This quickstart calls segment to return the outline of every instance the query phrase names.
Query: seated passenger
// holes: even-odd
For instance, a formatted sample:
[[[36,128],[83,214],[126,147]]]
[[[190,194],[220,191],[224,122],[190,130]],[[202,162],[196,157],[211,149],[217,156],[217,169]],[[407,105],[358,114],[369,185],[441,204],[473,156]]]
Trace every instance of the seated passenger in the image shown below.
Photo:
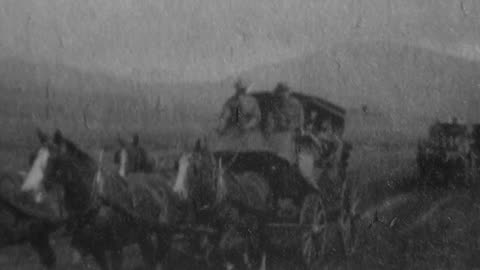
[[[218,126],[218,133],[223,134],[231,128],[236,127],[239,131],[243,132],[254,129],[257,127],[261,119],[261,112],[256,99],[247,93],[247,88],[241,80],[237,80],[235,87],[236,91],[235,95],[228,99],[224,105],[220,117],[220,122]]]
[[[273,121],[274,129],[278,131],[300,131],[300,133],[303,133],[304,121],[304,112],[302,104],[295,98],[291,96],[291,92],[289,87],[283,83],[279,83],[274,90],[274,103],[272,115]]]

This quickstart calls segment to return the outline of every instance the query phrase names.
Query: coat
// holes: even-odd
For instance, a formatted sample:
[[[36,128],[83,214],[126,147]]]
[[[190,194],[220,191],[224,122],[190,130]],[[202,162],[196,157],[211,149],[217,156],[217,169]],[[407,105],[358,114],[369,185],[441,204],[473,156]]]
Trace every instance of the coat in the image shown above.
[[[277,99],[274,106],[273,115],[273,121],[276,129],[280,131],[284,131],[303,130],[304,120],[304,110],[302,105],[295,97],[291,97]]]
[[[253,129],[257,127],[261,119],[261,112],[258,104],[256,99],[252,96],[248,95],[240,95],[238,96],[234,96],[227,100],[222,109],[220,117],[219,130],[221,131],[225,131],[235,126],[243,130],[249,130]]]

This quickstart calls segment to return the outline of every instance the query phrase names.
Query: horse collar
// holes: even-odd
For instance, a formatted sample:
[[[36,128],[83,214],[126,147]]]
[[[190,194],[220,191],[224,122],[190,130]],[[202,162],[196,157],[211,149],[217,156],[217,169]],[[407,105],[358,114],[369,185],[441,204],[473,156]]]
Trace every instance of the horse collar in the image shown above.
[[[91,190],[89,198],[91,201],[86,209],[79,211],[78,211],[69,218],[68,219],[67,223],[74,223],[74,228],[81,228],[87,224],[89,219],[94,216],[98,213],[101,207],[101,196],[98,192],[96,186],[96,182],[94,178],[91,186]]]

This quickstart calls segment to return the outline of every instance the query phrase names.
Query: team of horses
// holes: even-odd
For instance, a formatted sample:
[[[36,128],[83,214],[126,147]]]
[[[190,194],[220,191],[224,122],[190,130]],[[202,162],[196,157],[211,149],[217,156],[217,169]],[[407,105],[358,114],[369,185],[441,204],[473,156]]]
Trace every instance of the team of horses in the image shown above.
[[[57,131],[51,138],[39,131],[40,146],[35,155],[31,167],[26,176],[21,188],[22,192],[31,193],[37,203],[42,203],[45,197],[41,195],[54,186],[60,187],[63,193],[63,206],[66,212],[62,222],[71,237],[71,245],[83,255],[91,254],[102,269],[121,269],[123,246],[138,243],[147,269],[154,269],[158,261],[162,259],[170,242],[168,238],[170,228],[153,221],[157,219],[167,211],[168,204],[151,203],[148,199],[141,198],[132,205],[134,192],[129,190],[127,180],[116,172],[105,171],[98,162],[83,151],[75,144]],[[149,184],[153,179],[146,177],[142,179],[145,189],[166,196],[170,190],[163,181],[155,181],[155,184]],[[138,209],[147,209],[153,212],[137,217]],[[51,263],[45,265],[52,267]],[[160,198],[166,201],[168,198]]]
[[[39,254],[42,264],[49,268],[55,267],[55,255],[49,243],[49,234],[62,226],[71,238],[70,245],[84,256],[91,255],[102,270],[121,269],[124,247],[134,244],[139,246],[146,269],[153,269],[162,265],[173,244],[175,235],[205,229],[196,247],[205,263],[228,268],[237,267],[265,269],[269,244],[266,227],[278,209],[277,198],[291,198],[295,205],[299,205],[305,196],[315,191],[296,170],[289,169],[290,163],[269,152],[211,152],[205,140],[197,140],[193,150],[182,154],[170,173],[158,172],[154,161],[140,145],[137,134],[130,143],[119,139],[119,148],[114,154],[114,162],[119,169],[111,170],[104,168],[102,159],[94,159],[58,130],[51,137],[38,129],[39,146],[30,159],[30,168],[24,176],[16,176],[18,188],[23,197],[26,193],[35,204],[45,204],[53,188],[61,190],[62,198],[55,201],[65,211],[53,221],[41,218],[34,214],[27,214],[13,206],[14,217],[22,216],[34,225],[28,227],[39,234],[25,233],[21,241],[30,242]]]

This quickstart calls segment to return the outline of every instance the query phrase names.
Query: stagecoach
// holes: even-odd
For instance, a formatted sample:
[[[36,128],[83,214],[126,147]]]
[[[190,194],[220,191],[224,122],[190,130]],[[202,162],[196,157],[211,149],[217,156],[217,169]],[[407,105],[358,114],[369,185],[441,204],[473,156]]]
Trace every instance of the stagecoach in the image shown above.
[[[297,92],[293,92],[292,96],[298,100],[303,106],[306,119],[306,123],[310,123],[310,121],[314,121],[313,125],[320,127],[324,121],[331,121],[334,130],[341,136],[343,135],[345,120],[345,116],[346,112],[345,109],[324,99],[318,97]],[[265,124],[266,116],[273,110],[271,101],[275,98],[271,92],[267,91],[260,91],[251,94],[256,98],[262,113],[262,123]],[[311,119],[312,114],[316,114],[315,119]]]
[[[102,168],[101,155],[98,163],[57,130],[51,138],[39,131],[38,135],[42,146],[37,152],[32,170],[43,170],[43,174],[29,174],[23,185],[28,191],[38,195],[44,183],[59,185],[65,190],[84,190],[63,197],[64,201],[77,199],[74,209],[67,215],[69,220],[87,219],[90,226],[100,226],[98,230],[108,236],[90,239],[102,241],[102,245],[87,245],[92,255],[105,252],[103,245],[111,245],[110,250],[120,250],[125,243],[140,244],[146,264],[157,263],[152,256],[157,255],[163,258],[172,238],[187,244],[187,250],[200,244],[202,251],[208,251],[202,239],[212,239],[216,243],[228,233],[224,228],[226,223],[212,221],[220,217],[223,207],[236,211],[239,216],[249,217],[234,225],[246,226],[249,236],[269,238],[270,245],[278,247],[285,252],[289,250],[297,251],[307,266],[312,266],[326,251],[327,238],[334,232],[342,236],[342,243],[347,253],[353,237],[355,214],[351,196],[352,184],[346,180],[345,171],[351,147],[340,139],[343,133],[345,110],[317,97],[294,93],[303,106],[308,125],[319,128],[325,121],[329,121],[340,143],[336,145],[334,154],[330,153],[328,162],[322,162],[326,156],[319,153],[317,141],[312,134],[300,135],[287,132],[273,132],[266,136],[262,132],[262,125],[251,133],[226,133],[216,139],[214,145],[200,147],[198,140],[193,152],[185,152],[178,162],[177,176],[173,185],[167,181],[165,174],[132,174],[124,177]],[[252,95],[257,99],[263,114],[262,124],[270,109],[271,93],[257,92]],[[104,217],[104,209],[109,211],[109,218],[117,221],[108,224],[126,234],[103,229],[106,224],[95,224],[95,217]],[[76,229],[75,239],[80,239],[88,225]],[[148,247],[157,243],[157,251],[164,254],[151,254]],[[79,200],[72,195],[80,195],[89,201]],[[109,237],[119,238],[119,241],[108,241]],[[253,215],[255,222],[248,222]],[[38,166],[47,162],[49,166]],[[100,266],[105,262],[97,260]],[[259,223],[266,226],[255,226]],[[258,227],[267,228],[261,231]]]
[[[312,266],[327,251],[328,237],[341,235],[343,248],[347,253],[352,243],[354,229],[353,224],[354,217],[351,194],[352,184],[346,180],[345,173],[351,148],[350,144],[342,140],[346,113],[343,108],[317,97],[300,93],[293,93],[303,106],[305,117],[304,135],[293,131],[274,131],[266,132],[268,115],[272,112],[272,101],[275,97],[270,92],[262,91],[251,94],[257,99],[262,116],[259,126],[255,129],[246,132],[237,130],[233,127],[215,138],[203,141],[198,139],[193,151],[184,153],[176,164],[177,177],[172,189],[190,207],[186,212],[193,213],[186,222],[182,221],[174,226],[174,231],[179,232],[177,240],[178,249],[197,258],[209,258],[210,250],[204,239],[214,239],[213,242],[221,242],[226,233],[223,229],[211,224],[223,211],[224,201],[216,199],[225,187],[225,180],[229,175],[237,189],[229,192],[233,201],[231,208],[240,208],[232,216],[246,216],[249,221],[252,215],[266,223],[266,236],[269,240],[270,246],[285,254],[297,253],[307,266]],[[314,132],[308,133],[309,130],[321,130],[325,122],[329,123],[338,141],[321,141]],[[317,144],[326,144],[331,151],[319,150],[323,145]],[[248,234],[254,234],[248,229],[241,229]],[[261,182],[265,185],[259,188],[255,185]],[[186,185],[187,175],[191,175]],[[246,201],[246,205],[236,206]],[[271,190],[258,195],[267,189]]]
[[[250,94],[256,98],[260,108],[261,114],[261,119],[258,128],[252,131],[244,132],[239,131],[234,127],[215,138],[215,142],[212,147],[216,151],[231,151],[238,152],[261,151],[266,151],[276,155],[288,161],[292,164],[298,164],[299,158],[305,157],[302,152],[301,150],[312,150],[317,147],[319,143],[323,143],[331,148],[332,144],[337,143],[338,156],[334,164],[328,164],[325,174],[330,174],[331,178],[339,176],[343,179],[352,145],[342,139],[344,130],[346,110],[345,109],[324,99],[318,97],[297,92],[293,92],[292,96],[296,98],[303,105],[305,118],[304,129],[306,133],[300,136],[294,132],[284,132],[266,131],[268,124],[268,117],[274,110],[272,101],[276,98],[271,91],[258,91]],[[320,141],[310,131],[314,130],[316,131],[323,130],[323,123],[329,123],[331,129],[337,140],[336,142],[328,141]],[[318,152],[315,152],[316,158],[315,164],[308,164],[308,166],[315,166],[319,167],[322,163]],[[298,168],[303,173],[303,168]]]
[[[325,251],[327,232],[327,226],[334,223],[342,227],[344,246],[351,240],[352,222],[350,199],[350,183],[346,182],[345,172],[351,148],[350,144],[343,141],[342,137],[344,129],[346,110],[330,102],[315,96],[295,92],[291,95],[298,99],[303,106],[305,118],[305,130],[321,130],[323,122],[328,121],[336,137],[340,143],[336,145],[335,154],[330,153],[329,157],[334,159],[328,165],[324,162],[327,157],[318,153],[318,142],[313,134],[297,135],[294,131],[264,134],[267,124],[267,117],[272,111],[272,101],[275,97],[268,90],[251,93],[257,99],[262,115],[258,129],[250,132],[225,132],[217,138],[212,146],[217,155],[222,155],[236,153],[243,153],[243,157],[250,155],[255,156],[250,166],[248,160],[242,161],[227,157],[226,163],[242,164],[238,171],[247,170],[259,171],[265,175],[281,183],[293,182],[294,188],[290,187],[294,195],[303,194],[300,200],[293,202],[288,198],[289,193],[283,198],[279,198],[277,211],[269,223],[268,228],[270,241],[281,248],[294,245],[296,251],[301,251],[305,264],[310,265],[316,261]],[[329,144],[333,142],[319,142]]]
[[[478,178],[479,169],[478,171],[479,135],[479,125],[473,125],[469,126],[464,124],[454,123],[436,122],[430,128],[428,138],[422,140],[418,143],[417,152],[417,165],[419,170],[420,180],[425,183],[438,184],[463,184],[470,185]]]

